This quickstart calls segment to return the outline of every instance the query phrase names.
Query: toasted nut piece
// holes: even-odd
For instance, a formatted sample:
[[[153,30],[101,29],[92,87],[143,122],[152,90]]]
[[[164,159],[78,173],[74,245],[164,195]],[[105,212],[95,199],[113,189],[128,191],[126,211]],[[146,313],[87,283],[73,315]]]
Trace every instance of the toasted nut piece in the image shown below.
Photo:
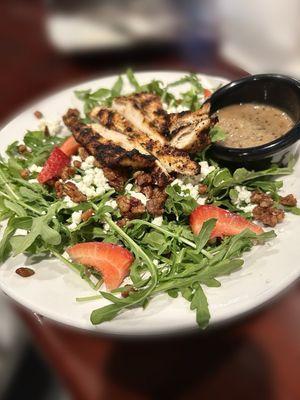
[[[260,207],[265,208],[271,207],[274,203],[274,201],[271,196],[267,194],[262,192],[255,191],[253,192],[252,192],[250,200],[251,200],[251,203],[256,204],[258,204]]]
[[[63,181],[65,181],[74,176],[76,172],[75,168],[69,166],[65,166],[67,167],[64,167],[60,175]]]
[[[24,169],[20,171],[20,176],[24,179],[28,179],[28,178],[30,175],[30,173],[28,169]]]
[[[38,119],[41,119],[43,116],[43,114],[39,111],[38,110],[34,112],[34,116]]]
[[[297,204],[297,200],[292,193],[288,195],[280,198],[280,204],[284,206],[290,206],[295,207]]]
[[[207,191],[208,188],[207,185],[203,184],[200,184],[198,188],[198,191],[200,195],[204,195]]]
[[[80,157],[83,161],[89,156],[89,153],[84,149],[86,148],[80,147],[78,151],[78,153]]]
[[[87,201],[87,197],[81,192],[73,182],[69,182],[69,181],[65,183],[64,188],[64,194],[68,195],[71,199],[73,201],[76,203],[84,202]]]
[[[18,268],[15,272],[20,276],[26,278],[31,276],[35,274],[35,271],[27,267],[22,267]]]
[[[23,154],[27,152],[28,150],[26,145],[21,144],[21,145],[18,146],[18,152],[19,154]]]
[[[285,215],[283,210],[274,207],[270,207],[266,208],[267,207],[256,206],[253,211],[253,218],[264,223],[265,225],[273,227],[278,223],[283,221]]]
[[[74,161],[73,162],[73,166],[76,168],[81,168],[82,163],[80,161],[76,160]]]
[[[89,220],[94,214],[94,210],[93,209],[90,209],[86,210],[86,211],[82,213],[81,218],[82,221],[85,222]]]
[[[64,188],[62,182],[58,181],[56,181],[54,186],[57,198],[62,198],[64,193]]]

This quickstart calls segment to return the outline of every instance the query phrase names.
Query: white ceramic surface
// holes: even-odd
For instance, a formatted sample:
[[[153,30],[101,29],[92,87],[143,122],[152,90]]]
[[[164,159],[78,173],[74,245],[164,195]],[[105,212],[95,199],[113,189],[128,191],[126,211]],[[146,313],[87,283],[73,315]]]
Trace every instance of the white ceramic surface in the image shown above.
[[[22,278],[15,273],[15,268],[29,264],[25,256],[10,258],[0,269],[0,286],[4,292],[19,303],[35,312],[53,320],[76,327],[104,333],[138,335],[163,333],[196,327],[194,312],[189,310],[189,304],[182,298],[173,299],[165,295],[159,295],[152,300],[146,310],[138,309],[127,311],[113,320],[96,327],[90,323],[89,316],[92,310],[108,303],[105,299],[77,304],[74,298],[95,294],[86,283],[59,261],[46,259],[30,266],[37,273],[28,279]],[[300,276],[300,253],[299,248],[300,220],[297,216],[287,215],[285,221],[277,227],[278,236],[270,245],[258,246],[245,256],[244,268],[228,277],[221,278],[222,286],[218,288],[204,288],[209,300],[211,316],[211,326],[239,316],[265,303],[286,288]],[[40,110],[49,121],[62,116],[69,107],[80,107],[81,103],[75,97],[73,93],[75,89],[96,88],[106,86],[110,88],[116,77],[109,77],[102,79],[94,80],[65,90],[34,105],[14,119],[1,130],[0,152],[3,153],[8,144],[17,139],[21,139],[27,129],[37,129],[38,121],[33,116],[33,111]],[[169,83],[183,75],[178,72],[161,72],[155,71],[137,74],[139,80],[143,83],[155,78]],[[300,163],[298,163],[293,175],[284,178],[284,192],[293,193],[300,199]],[[211,88],[227,82],[222,78],[200,75],[205,87]]]

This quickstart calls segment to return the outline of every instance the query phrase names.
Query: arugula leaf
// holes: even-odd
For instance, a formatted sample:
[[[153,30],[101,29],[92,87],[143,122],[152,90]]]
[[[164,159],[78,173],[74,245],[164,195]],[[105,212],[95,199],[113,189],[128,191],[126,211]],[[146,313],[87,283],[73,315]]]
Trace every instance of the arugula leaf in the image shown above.
[[[200,285],[197,285],[195,292],[192,297],[191,304],[190,306],[191,310],[196,310],[196,320],[200,328],[205,329],[208,325],[210,318],[210,313],[209,311],[207,299]]]

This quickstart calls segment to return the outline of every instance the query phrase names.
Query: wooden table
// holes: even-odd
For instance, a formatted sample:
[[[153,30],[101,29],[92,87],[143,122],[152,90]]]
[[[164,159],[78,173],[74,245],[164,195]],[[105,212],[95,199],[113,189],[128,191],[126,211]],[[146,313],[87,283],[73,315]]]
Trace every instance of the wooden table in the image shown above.
[[[299,368],[300,360],[300,284],[291,288],[271,305],[248,318],[217,330],[171,338],[133,339],[94,336],[46,321],[37,319],[33,314],[23,309],[17,308],[19,314],[26,323],[35,342],[47,361],[54,369],[73,399],[91,400],[98,399],[216,399],[265,399],[295,400],[300,398]],[[184,52],[177,47],[136,49],[118,53],[108,53],[91,57],[70,57],[58,54],[48,43],[43,30],[44,11],[41,2],[37,0],[25,1],[12,0],[0,4],[1,19],[0,30],[1,45],[0,82],[2,97],[0,112],[0,121],[5,121],[29,101],[48,92],[95,76],[99,77],[108,73],[120,72],[130,65],[137,69],[171,69],[190,70],[222,75],[231,78],[242,76],[243,72],[225,63],[217,57],[214,44],[200,41],[192,51]]]

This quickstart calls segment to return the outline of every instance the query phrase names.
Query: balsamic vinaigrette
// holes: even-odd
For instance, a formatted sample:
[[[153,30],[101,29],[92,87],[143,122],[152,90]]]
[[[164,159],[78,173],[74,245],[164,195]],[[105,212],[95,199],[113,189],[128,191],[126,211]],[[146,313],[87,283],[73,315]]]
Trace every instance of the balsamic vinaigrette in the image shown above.
[[[282,136],[290,130],[294,126],[294,122],[287,113],[275,107],[268,105],[253,103],[247,103],[243,104],[236,104],[225,107],[216,112],[219,121],[217,125],[224,131],[227,135],[224,141],[218,143],[226,147],[239,148],[243,148],[259,146],[270,142]]]

